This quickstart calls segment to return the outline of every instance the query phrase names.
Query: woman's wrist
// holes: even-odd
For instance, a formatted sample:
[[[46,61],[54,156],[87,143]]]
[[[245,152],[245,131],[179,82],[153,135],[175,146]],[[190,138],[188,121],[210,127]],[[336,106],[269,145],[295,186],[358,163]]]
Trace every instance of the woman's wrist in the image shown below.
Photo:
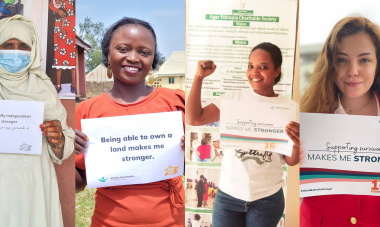
[[[49,140],[48,138],[48,143],[51,147],[55,149],[59,149],[63,147],[65,142],[65,137],[63,133],[62,134],[60,140],[60,142],[58,143],[53,143],[49,141]]]
[[[202,82],[205,77],[201,75],[196,73],[194,77],[194,79],[201,80]]]

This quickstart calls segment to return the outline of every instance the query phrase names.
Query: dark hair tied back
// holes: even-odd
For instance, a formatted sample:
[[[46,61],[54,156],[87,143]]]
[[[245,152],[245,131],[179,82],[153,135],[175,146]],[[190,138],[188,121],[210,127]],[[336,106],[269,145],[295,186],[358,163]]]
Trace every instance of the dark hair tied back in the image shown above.
[[[157,47],[157,43],[156,36],[154,30],[149,23],[135,18],[124,17],[112,25],[105,33],[101,43],[102,53],[103,59],[102,57],[102,62],[106,67],[108,64],[108,56],[110,44],[113,35],[116,30],[122,26],[127,25],[143,26],[151,32],[154,38],[155,44],[155,48],[154,59],[152,65],[153,70],[157,69],[157,65],[159,58]]]
[[[208,141],[206,140],[208,139],[204,138],[201,140],[201,145],[206,146]]]
[[[252,55],[252,52],[258,49],[261,49],[266,51],[269,53],[274,64],[274,68],[276,69],[282,65],[282,60],[283,62],[281,51],[279,47],[271,43],[267,42],[264,42],[259,44],[252,49],[251,53]],[[274,85],[275,85],[280,81],[282,73],[280,71],[280,74],[276,77],[274,81]]]

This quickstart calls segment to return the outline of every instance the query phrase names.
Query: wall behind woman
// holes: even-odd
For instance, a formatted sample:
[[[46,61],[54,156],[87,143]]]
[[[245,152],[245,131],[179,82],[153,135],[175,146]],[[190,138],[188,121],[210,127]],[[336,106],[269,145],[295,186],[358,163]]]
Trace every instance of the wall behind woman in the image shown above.
[[[59,191],[62,213],[64,224],[64,226],[75,226],[75,184],[74,180],[75,174],[75,152],[73,152],[71,156],[60,165],[55,164],[55,168],[57,176]],[[67,112],[67,123],[70,128],[75,129],[75,100],[61,100],[61,101]]]
[[[299,202],[298,204],[299,198],[299,163],[295,166],[288,166],[287,187],[287,191],[286,200],[288,201],[285,208],[286,212],[286,218],[285,227],[299,227],[300,223],[299,222]],[[299,31],[300,29],[298,25],[297,30],[297,40],[295,52],[295,60],[294,71],[293,86],[292,99],[299,104],[300,96],[300,53],[300,33]],[[297,18],[298,24],[300,23],[299,18],[299,10],[298,12]]]

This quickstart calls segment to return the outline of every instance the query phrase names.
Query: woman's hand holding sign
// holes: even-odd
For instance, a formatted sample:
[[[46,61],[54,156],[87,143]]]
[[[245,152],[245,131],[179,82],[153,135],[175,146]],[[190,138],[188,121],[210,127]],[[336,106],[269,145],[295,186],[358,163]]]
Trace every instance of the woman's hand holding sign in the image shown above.
[[[75,129],[75,151],[77,155],[81,155],[82,152],[83,154],[88,146],[87,143],[89,140],[86,134],[85,134],[79,130]],[[77,168],[76,169],[75,177],[76,193],[77,193],[81,191],[85,188],[86,184],[86,180],[85,173],[81,170]]]
[[[59,120],[53,120],[51,121],[47,121],[43,122],[40,126],[41,130],[47,138],[48,142],[56,156],[60,159],[63,157],[63,150],[64,146],[65,138],[62,132],[62,128],[61,123]]]
[[[184,152],[185,150],[185,136],[184,134],[181,138],[181,145],[180,143],[181,147],[181,148]]]
[[[85,151],[88,146],[86,142],[89,141],[87,135],[80,131],[76,129],[75,130],[75,151],[77,155],[81,155],[80,154],[85,152]]]
[[[300,155],[299,154],[301,141],[300,143],[300,129],[299,131],[300,126],[299,123],[291,121],[286,127],[285,129],[286,133],[293,142],[293,146],[292,155],[291,157],[287,156],[284,156],[285,161],[288,165],[292,166],[298,164],[299,162]]]
[[[295,147],[299,147],[300,145],[300,129],[299,131],[300,126],[299,123],[295,122],[292,121],[287,125],[285,129],[286,133],[293,142],[293,146]]]

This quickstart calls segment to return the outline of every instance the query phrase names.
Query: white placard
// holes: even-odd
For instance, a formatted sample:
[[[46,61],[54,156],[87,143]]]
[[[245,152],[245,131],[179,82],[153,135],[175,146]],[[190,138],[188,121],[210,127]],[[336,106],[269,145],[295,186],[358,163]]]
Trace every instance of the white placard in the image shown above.
[[[380,117],[372,116],[363,116],[332,114],[301,113],[301,122],[300,126],[302,146],[305,150],[305,156],[300,171],[300,181],[301,197],[320,195],[337,194],[374,195],[380,196]]]
[[[44,109],[44,102],[28,101],[18,101],[0,100],[0,145],[1,143],[0,153],[28,154],[41,155],[42,139],[42,133],[39,125],[43,123]]]
[[[220,127],[221,143],[222,148],[266,150],[280,153],[291,157],[293,143],[286,133],[284,127],[292,121],[296,121],[296,105],[284,105],[273,103],[266,103],[250,101],[238,101],[221,99],[221,106],[220,119],[221,125]]]
[[[182,117],[182,113],[178,111],[172,112],[113,117],[90,119],[81,119],[82,130],[89,138],[88,147],[85,153],[85,159],[87,183],[89,188],[94,188],[124,185],[149,183],[172,178],[183,174],[184,166],[184,153],[180,146],[180,138],[184,135]]]

